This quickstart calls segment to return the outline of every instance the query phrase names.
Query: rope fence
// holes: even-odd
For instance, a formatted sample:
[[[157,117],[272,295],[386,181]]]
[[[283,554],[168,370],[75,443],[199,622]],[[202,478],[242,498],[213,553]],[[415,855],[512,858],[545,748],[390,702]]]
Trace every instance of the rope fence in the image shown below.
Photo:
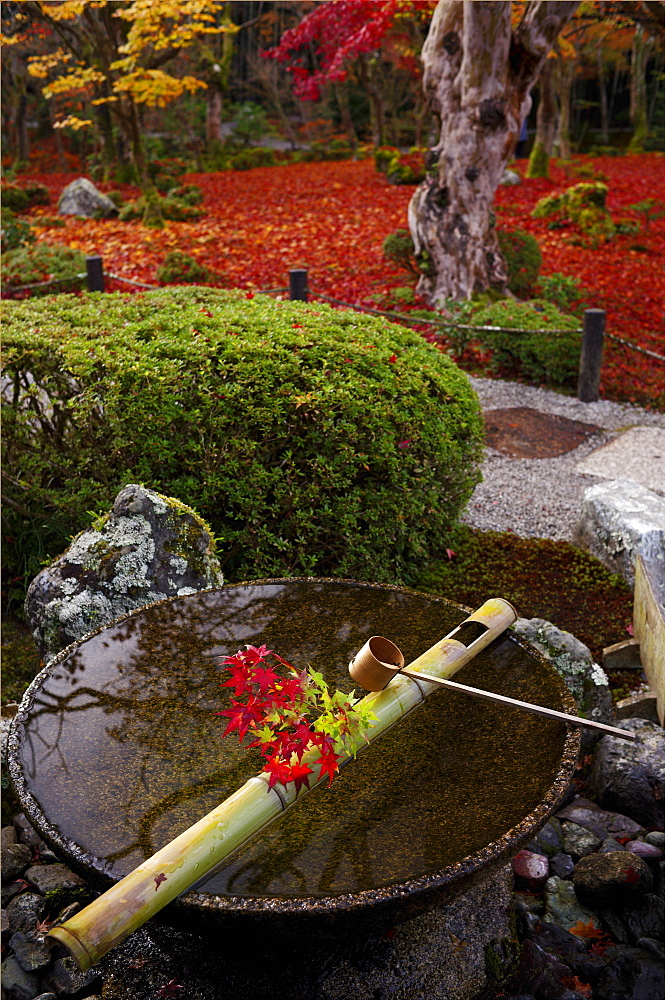
[[[578,399],[587,402],[598,401],[604,338],[665,364],[665,356],[606,331],[606,311],[599,309],[585,309],[583,326],[577,331],[582,334],[578,388]],[[476,326],[460,323],[440,317],[431,320],[349,303],[321,293],[311,292],[308,286],[308,269],[300,268],[289,270],[289,285],[284,287],[258,290],[257,294],[288,294],[291,301],[308,301],[311,293],[317,299],[337,306],[387,318],[409,326],[430,326],[440,331],[449,330],[472,331],[477,334],[489,332],[522,333],[522,329],[496,326]],[[105,292],[105,278],[149,290],[156,290],[160,287],[110,272],[104,272],[101,255],[86,257],[86,272],[65,278],[10,287],[5,290],[11,295],[36,289],[65,284],[85,279],[88,291]],[[564,334],[572,331],[546,329],[529,331],[544,334]]]

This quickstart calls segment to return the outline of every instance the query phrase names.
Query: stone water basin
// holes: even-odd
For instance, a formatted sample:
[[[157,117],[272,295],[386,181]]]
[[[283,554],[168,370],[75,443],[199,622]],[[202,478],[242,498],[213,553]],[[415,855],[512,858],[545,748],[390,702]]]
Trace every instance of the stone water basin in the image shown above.
[[[266,644],[296,665],[313,665],[334,687],[352,689],[346,665],[370,635],[383,634],[402,648],[407,664],[464,620],[469,611],[447,600],[392,586],[330,580],[294,579],[253,581],[171,599],[137,610],[64,650],[40,673],[26,693],[9,738],[11,775],[27,817],[62,860],[102,891],[213,808],[261,768],[257,751],[240,748],[235,737],[222,740],[223,722],[213,714],[226,706],[228,689],[220,687],[219,659],[247,644]],[[578,731],[561,723],[443,689],[344,767],[330,788],[318,787],[254,839],[218,871],[166,908],[163,919],[190,929],[243,934],[261,927],[275,939],[306,932],[322,936],[371,927],[374,933],[451,899],[494,872],[527,843],[556,807],[572,776],[579,745]],[[524,641],[507,632],[455,675],[461,682],[572,713],[575,705],[552,666]]]

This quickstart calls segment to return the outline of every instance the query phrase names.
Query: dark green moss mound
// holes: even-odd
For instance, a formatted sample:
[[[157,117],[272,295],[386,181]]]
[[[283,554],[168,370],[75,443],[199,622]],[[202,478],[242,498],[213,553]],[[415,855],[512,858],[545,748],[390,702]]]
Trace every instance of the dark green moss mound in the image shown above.
[[[576,318],[562,313],[552,304],[544,300],[534,300],[527,302],[501,300],[473,314],[471,321],[473,325],[493,328],[479,333],[481,341],[492,350],[492,367],[497,372],[521,375],[537,383],[562,388],[575,386],[578,374],[581,343],[581,326]]]
[[[517,230],[510,232],[499,230],[497,234],[500,249],[506,263],[508,275],[507,285],[510,291],[519,298],[523,298],[529,295],[538,277],[542,263],[542,255],[537,240],[529,233],[523,230]]]
[[[97,294],[8,303],[4,323],[5,373],[11,386],[4,417],[5,468],[14,470],[4,511],[11,544],[4,547],[8,580],[34,575],[43,559],[63,551],[69,537],[90,522],[90,511],[106,511],[122,485],[137,481],[190,505],[213,526],[225,574],[230,580],[273,575],[333,575],[408,583],[441,545],[480,477],[482,422],[478,402],[466,378],[450,360],[415,333],[380,320],[316,305],[275,302],[263,296],[192,287],[159,290],[141,295]]]
[[[455,555],[434,562],[423,572],[417,583],[419,589],[436,593],[474,608],[491,596],[502,597],[513,603],[520,616],[526,618],[543,618],[570,632],[587,645],[598,662],[603,648],[627,637],[626,628],[632,620],[632,591],[623,579],[611,573],[594,557],[566,542],[546,539],[521,538],[510,533],[484,532],[461,525],[453,529],[446,545]]]

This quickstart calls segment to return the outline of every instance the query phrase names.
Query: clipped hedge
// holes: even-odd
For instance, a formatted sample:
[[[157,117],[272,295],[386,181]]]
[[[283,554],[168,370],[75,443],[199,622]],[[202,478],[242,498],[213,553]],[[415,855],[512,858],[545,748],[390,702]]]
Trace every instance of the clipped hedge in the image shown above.
[[[448,358],[416,334],[386,322],[316,304],[282,303],[236,291],[189,287],[133,295],[100,293],[7,303],[4,327],[4,369],[9,386],[4,419],[5,468],[14,470],[7,487],[8,580],[34,575],[36,557],[54,556],[65,548],[68,536],[90,523],[90,512],[107,510],[120,487],[137,481],[191,505],[213,526],[225,575],[231,580],[290,574],[332,575],[408,583],[442,543],[480,477],[482,423],[478,401],[466,378]]]
[[[82,251],[58,244],[37,243],[23,244],[2,254],[0,267],[3,285],[13,287],[38,282],[71,280],[73,288],[78,288],[85,279],[86,263],[85,256]],[[33,289],[33,294],[39,294],[41,290]],[[79,279],[78,274],[83,274],[85,278]],[[44,294],[54,289],[44,289]],[[61,286],[57,291],[63,291]]]
[[[502,300],[474,313],[471,320],[473,325],[501,328],[494,330],[484,330],[479,333],[482,342],[492,350],[492,362],[495,370],[503,369],[523,375],[536,382],[562,388],[575,386],[578,374],[581,343],[580,321],[574,317],[561,313],[554,305],[544,300],[533,300],[526,302]]]
[[[497,235],[500,249],[506,263],[508,277],[507,282],[508,289],[519,298],[525,298],[531,291],[538,277],[542,263],[542,256],[538,242],[532,235],[524,230],[518,229],[513,231],[498,230]]]

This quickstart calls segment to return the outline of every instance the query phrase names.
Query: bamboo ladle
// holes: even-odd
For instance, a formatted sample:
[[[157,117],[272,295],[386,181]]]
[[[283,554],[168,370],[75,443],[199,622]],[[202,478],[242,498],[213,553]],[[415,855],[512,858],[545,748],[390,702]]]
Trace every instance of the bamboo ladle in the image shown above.
[[[575,726],[599,730],[628,741],[635,741],[637,737],[632,732],[509,697],[449,680],[404,668],[404,657],[396,645],[382,636],[372,636],[349,664],[349,672],[354,681],[367,691],[379,691],[384,689],[396,675],[401,674],[416,681],[440,686],[467,694],[488,701],[515,707],[531,713],[565,722]],[[464,626],[468,628],[468,620],[446,637],[454,642]],[[476,627],[479,634],[470,644],[456,640],[471,650],[482,634],[483,626]]]

